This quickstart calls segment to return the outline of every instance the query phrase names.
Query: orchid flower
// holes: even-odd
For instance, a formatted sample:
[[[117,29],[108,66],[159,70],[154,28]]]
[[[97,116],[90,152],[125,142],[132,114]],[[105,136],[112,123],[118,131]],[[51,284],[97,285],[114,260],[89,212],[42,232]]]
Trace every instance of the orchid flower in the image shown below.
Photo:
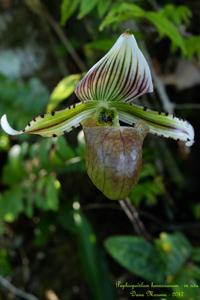
[[[134,99],[144,94],[153,92],[153,85],[150,70],[147,62],[139,48],[133,35],[128,32],[124,32],[118,39],[108,53],[93,66],[78,84],[75,90],[76,95],[80,100],[80,102],[62,110],[41,115],[35,118],[26,126],[24,130],[16,131],[9,124],[5,114],[1,119],[1,125],[5,132],[11,135],[18,135],[23,133],[32,134],[37,134],[46,137],[54,137],[62,135],[70,131],[81,124],[83,126],[86,142],[86,164],[89,176],[97,187],[109,198],[114,199],[121,199],[127,195],[135,182],[137,181],[139,170],[141,163],[141,152],[143,140],[148,132],[154,134],[173,139],[185,142],[186,146],[191,146],[194,141],[194,131],[192,125],[185,121],[165,112],[161,113],[138,105],[133,104]],[[120,120],[132,127],[120,126]],[[136,123],[135,129],[131,126]]]

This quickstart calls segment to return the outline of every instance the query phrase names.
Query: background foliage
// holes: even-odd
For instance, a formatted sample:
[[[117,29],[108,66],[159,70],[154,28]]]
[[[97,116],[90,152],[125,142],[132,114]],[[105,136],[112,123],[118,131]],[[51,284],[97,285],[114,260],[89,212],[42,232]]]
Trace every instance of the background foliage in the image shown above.
[[[200,298],[200,241],[199,236],[200,222],[198,150],[199,142],[197,133],[197,140],[190,152],[180,143],[149,136],[145,142],[143,157],[144,162],[138,185],[131,192],[130,196],[137,222],[134,227],[121,208],[119,203],[108,200],[93,186],[86,174],[84,162],[84,151],[85,147],[83,135],[79,128],[66,136],[54,140],[37,137],[9,137],[0,130],[0,299],[45,299],[50,300],[85,299],[106,300],[132,298],[130,289],[121,289],[116,282],[171,284],[172,288],[156,289],[155,292],[174,293],[175,298],[195,300]],[[77,101],[73,91],[76,84],[82,76],[111,46],[116,39],[125,29],[131,28],[151,65],[155,86],[155,93],[136,100],[150,107],[175,113],[180,116],[187,119],[196,127],[198,121],[200,72],[199,64],[200,56],[200,7],[198,1],[173,1],[169,0],[157,1],[68,0],[56,1],[24,0],[2,0],[0,4],[0,115],[6,113],[16,128],[23,128],[25,124],[37,114],[65,107]],[[145,287],[136,291],[146,292]],[[7,286],[10,281],[14,286]]]

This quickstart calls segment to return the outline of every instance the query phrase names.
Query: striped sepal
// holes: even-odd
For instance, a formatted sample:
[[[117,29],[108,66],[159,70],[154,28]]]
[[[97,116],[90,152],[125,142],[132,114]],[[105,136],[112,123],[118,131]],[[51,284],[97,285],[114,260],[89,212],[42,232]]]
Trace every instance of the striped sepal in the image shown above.
[[[191,146],[194,142],[194,130],[191,124],[186,121],[173,116],[173,115],[166,113],[162,113],[155,111],[139,106],[131,104],[130,105],[120,102],[113,102],[112,105],[114,107],[118,110],[120,120],[131,125],[140,119],[148,126],[151,133],[166,137],[167,138],[171,138],[177,140],[184,141],[187,146]]]
[[[113,101],[117,100],[119,101],[130,102],[136,97],[140,96],[145,93],[154,91],[149,67],[142,53],[138,47],[135,39],[133,35],[126,32],[120,36],[114,45],[106,55],[98,62],[94,65],[79,83],[76,88],[75,92],[78,98],[82,100],[102,100]]]
[[[1,119],[1,126],[5,132],[11,135],[15,135],[24,133],[33,134],[37,134],[45,137],[49,137],[53,136],[54,137],[59,136],[70,131],[75,127],[79,126],[81,122],[89,118],[94,115],[96,107],[97,102],[90,101],[86,103],[80,103],[71,106],[63,110],[45,114],[39,116],[34,119],[27,125],[23,131],[17,131],[11,128],[9,124],[5,114]]]

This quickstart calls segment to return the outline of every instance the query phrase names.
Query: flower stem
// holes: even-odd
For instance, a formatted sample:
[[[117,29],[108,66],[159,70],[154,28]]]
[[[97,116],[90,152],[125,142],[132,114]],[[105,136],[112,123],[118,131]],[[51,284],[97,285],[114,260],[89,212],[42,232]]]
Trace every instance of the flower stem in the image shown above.
[[[125,213],[131,222],[137,235],[142,235],[145,239],[150,240],[151,240],[151,236],[150,235],[147,231],[143,223],[140,218],[137,210],[130,201],[129,198],[124,199],[126,200],[120,200],[120,205],[122,209]]]

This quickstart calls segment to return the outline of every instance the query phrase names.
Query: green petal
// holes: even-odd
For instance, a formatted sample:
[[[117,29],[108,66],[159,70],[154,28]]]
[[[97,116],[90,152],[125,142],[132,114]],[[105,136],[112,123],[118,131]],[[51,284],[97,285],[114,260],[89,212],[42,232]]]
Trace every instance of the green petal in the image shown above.
[[[76,88],[75,92],[78,98],[82,100],[103,100],[112,101],[116,100],[120,101],[129,102],[145,93],[154,91],[149,67],[142,53],[138,47],[135,39],[133,35],[126,32],[120,36],[114,45],[106,55],[98,62],[94,65],[79,83]]]
[[[59,136],[70,131],[75,127],[79,126],[81,122],[93,116],[96,109],[96,102],[91,101],[86,103],[80,103],[71,106],[66,109],[38,116],[34,119],[27,125],[23,131],[17,131],[11,128],[9,124],[5,114],[1,119],[1,125],[4,131],[9,134],[14,135],[25,133],[32,134],[38,134],[45,137]]]
[[[127,104],[119,102],[113,102],[111,107],[115,107],[118,111],[120,120],[126,123],[131,124],[135,123],[139,119],[143,120],[143,121],[149,128],[150,133],[156,134],[167,138],[171,138],[177,140],[184,141],[187,146],[191,146],[194,142],[194,130],[191,124],[184,120],[178,118],[170,114],[166,113],[162,113],[148,109],[147,108],[131,104]]]

